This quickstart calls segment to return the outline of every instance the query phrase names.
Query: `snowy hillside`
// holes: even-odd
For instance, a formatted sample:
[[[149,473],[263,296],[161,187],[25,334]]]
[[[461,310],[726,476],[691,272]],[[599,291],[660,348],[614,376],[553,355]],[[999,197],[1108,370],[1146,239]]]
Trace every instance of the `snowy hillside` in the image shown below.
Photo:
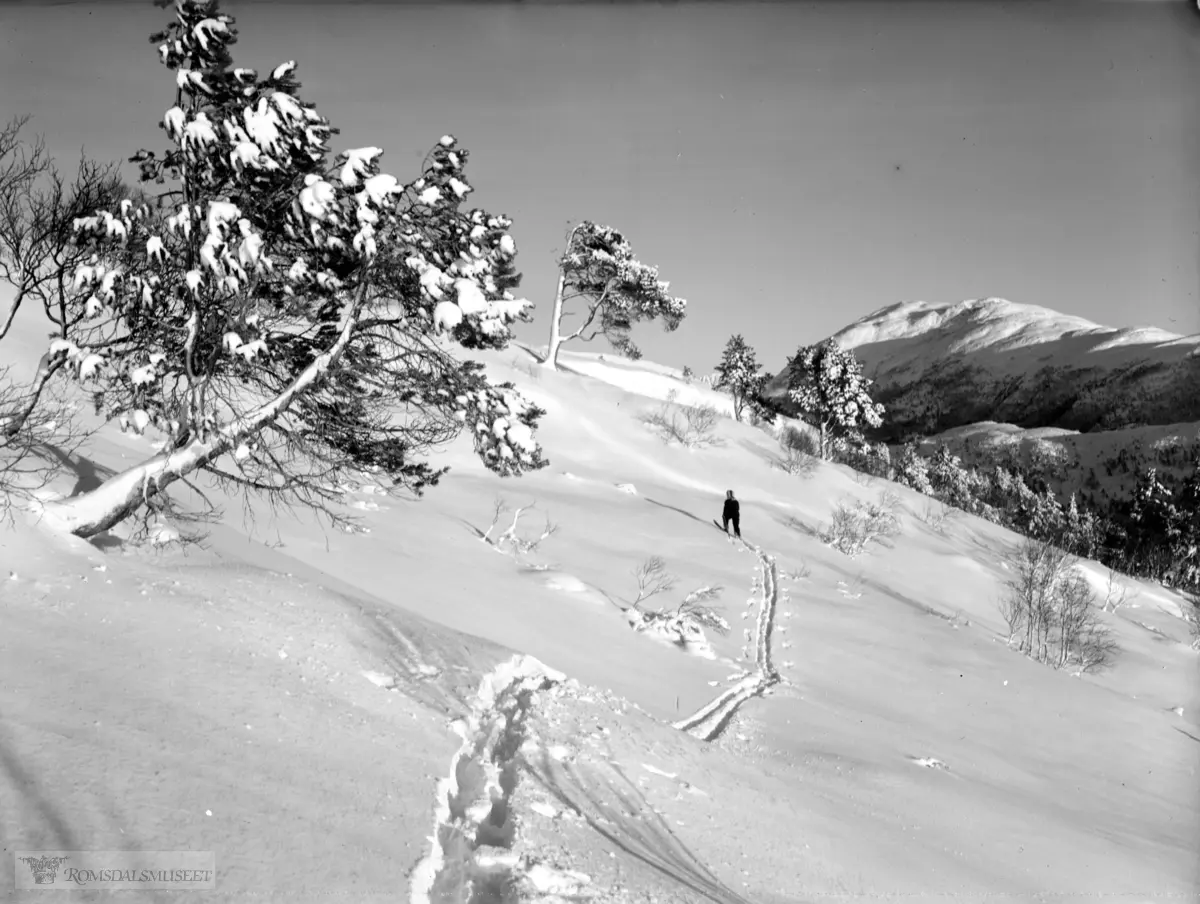
[[[1101,430],[1083,433],[1055,428],[1024,429],[1008,424],[984,422],[953,429],[930,437],[918,445],[925,454],[931,454],[944,443],[969,466],[986,466],[1009,459],[1044,477],[1064,504],[1073,492],[1099,511],[1111,501],[1128,500],[1139,477],[1151,466],[1168,486],[1175,486],[1196,469],[1200,454],[1200,422]]]
[[[892,437],[909,433],[928,434],[981,421],[1005,422],[1025,427],[1057,427],[1078,431],[1144,424],[1164,424],[1200,419],[1200,336],[1182,336],[1153,328],[1114,329],[1040,307],[990,298],[947,305],[907,302],[882,308],[833,335],[835,340],[854,351],[866,374],[876,381],[876,398],[888,407],[886,424]],[[778,379],[771,388],[777,397],[784,391]]]
[[[463,437],[444,456],[454,470],[421,501],[384,496],[373,483],[344,488],[363,530],[349,535],[253,507],[250,525],[233,499],[205,548],[135,548],[122,528],[87,543],[24,522],[0,532],[0,823],[6,850],[214,850],[219,881],[203,900],[461,902],[468,877],[491,888],[470,901],[773,904],[807,901],[1036,900],[1142,903],[1193,894],[1197,880],[1197,662],[1176,596],[1131,580],[1129,605],[1102,617],[1122,650],[1113,670],[1081,677],[1039,665],[1007,649],[998,603],[1016,536],[964,514],[951,531],[935,532],[920,517],[929,500],[898,487],[899,534],[853,559],[813,536],[840,501],[878,496],[843,467],[823,464],[804,479],[771,467],[779,448],[765,432],[721,418],[708,446],[665,445],[643,421],[674,388],[691,403],[722,398],[651,363],[563,353],[564,372],[545,372],[525,349],[482,354],[494,378],[511,379],[548,412],[540,435],[552,466],[515,481],[485,472]],[[635,570],[657,555],[679,582],[642,606],[678,607],[689,591],[720,586],[714,604],[733,629],[679,645],[636,627],[625,610],[639,593]],[[104,428],[53,489],[66,494],[150,453],[153,441]],[[714,525],[726,488],[740,497],[745,545],[726,540]],[[509,550],[497,539],[527,505],[515,533],[539,547]],[[509,505],[490,530],[497,496]]]

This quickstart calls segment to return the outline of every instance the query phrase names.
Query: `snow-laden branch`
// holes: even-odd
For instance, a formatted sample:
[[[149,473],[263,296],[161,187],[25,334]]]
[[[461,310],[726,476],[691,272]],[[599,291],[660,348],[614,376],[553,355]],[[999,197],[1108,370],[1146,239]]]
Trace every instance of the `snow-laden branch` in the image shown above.
[[[143,150],[134,156],[145,182],[178,183],[182,189],[163,210],[135,198],[78,216],[73,223],[78,246],[88,252],[72,276],[71,330],[52,346],[73,376],[93,391],[107,417],[167,435],[164,452],[97,490],[98,496],[58,503],[54,513],[79,534],[105,529],[182,475],[200,468],[218,477],[235,475],[239,486],[279,486],[279,494],[302,496],[320,481],[380,469],[400,488],[420,492],[443,474],[418,458],[465,428],[485,466],[502,475],[516,475],[546,464],[532,433],[542,412],[522,399],[510,384],[488,384],[479,365],[452,357],[436,340],[447,339],[467,349],[504,347],[514,322],[528,318],[529,303],[508,291],[519,281],[509,219],[460,206],[473,189],[465,177],[468,154],[449,134],[437,142],[418,178],[406,184],[380,169],[383,150],[372,145],[329,154],[332,125],[299,95],[292,62],[277,66],[267,78],[233,64],[229,51],[237,32],[213,0],[180,0],[175,21],[155,37],[163,63],[176,73],[176,102],[161,120],[171,145],[164,153]],[[217,461],[235,451],[233,466]]]

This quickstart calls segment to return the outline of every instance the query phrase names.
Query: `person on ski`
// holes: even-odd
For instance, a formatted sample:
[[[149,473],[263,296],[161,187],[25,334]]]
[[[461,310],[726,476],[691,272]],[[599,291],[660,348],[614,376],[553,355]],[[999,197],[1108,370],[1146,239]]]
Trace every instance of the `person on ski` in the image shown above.
[[[734,491],[728,490],[724,503],[722,516],[725,530],[728,535],[730,522],[732,522],[735,534],[737,538],[741,539],[740,528],[740,506],[738,501],[734,495]]]

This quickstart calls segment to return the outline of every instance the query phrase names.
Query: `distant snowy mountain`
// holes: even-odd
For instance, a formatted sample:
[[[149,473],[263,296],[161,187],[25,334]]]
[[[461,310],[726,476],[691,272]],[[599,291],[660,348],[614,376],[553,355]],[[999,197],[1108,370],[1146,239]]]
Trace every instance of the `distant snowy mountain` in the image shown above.
[[[889,440],[912,434],[927,435],[981,421],[1008,423],[1027,428],[1053,427],[1082,432],[1200,420],[1200,335],[1183,336],[1154,328],[1113,329],[1042,307],[989,298],[948,305],[905,302],[879,309],[831,337],[853,351],[876,384],[875,397],[889,409],[885,425]],[[771,395],[782,397],[785,391],[782,373],[770,386]]]

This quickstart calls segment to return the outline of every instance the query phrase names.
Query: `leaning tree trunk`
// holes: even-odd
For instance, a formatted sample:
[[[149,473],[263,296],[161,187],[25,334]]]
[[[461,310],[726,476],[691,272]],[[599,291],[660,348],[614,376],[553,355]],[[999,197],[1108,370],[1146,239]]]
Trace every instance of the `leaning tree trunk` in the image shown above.
[[[195,439],[178,450],[158,455],[112,477],[95,489],[61,501],[48,503],[43,510],[47,521],[53,526],[80,537],[88,538],[114,527],[148,503],[153,495],[163,491],[171,484],[209,463],[233,447],[233,440],[223,432],[205,443]]]
[[[560,277],[558,283],[551,320],[551,331],[546,355],[542,363],[545,367],[551,370],[557,370],[557,356],[563,340],[561,332],[561,319],[563,311],[563,298],[565,286],[565,268],[560,268]]]
[[[311,390],[339,361],[353,336],[366,295],[367,285],[365,281],[347,305],[336,341],[330,348],[316,358],[278,395],[249,413],[228,423],[206,439],[194,438],[178,449],[162,453],[108,479],[97,488],[70,498],[47,503],[42,510],[43,515],[52,526],[83,538],[90,537],[109,529],[130,516],[148,502],[152,493],[157,493],[236,448],[244,440],[257,434],[287,411],[295,399]]]

